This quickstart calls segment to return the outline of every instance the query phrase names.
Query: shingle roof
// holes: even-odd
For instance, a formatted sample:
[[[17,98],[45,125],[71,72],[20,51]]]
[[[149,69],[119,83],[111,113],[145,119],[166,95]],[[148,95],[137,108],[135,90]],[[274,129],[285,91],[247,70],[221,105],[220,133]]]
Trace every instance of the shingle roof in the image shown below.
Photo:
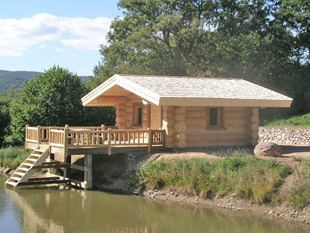
[[[276,92],[255,84],[242,79],[230,79],[203,77],[159,76],[127,75],[114,75],[114,76],[85,96],[82,100],[84,105],[87,105],[91,100],[105,92],[111,86],[118,85],[151,102],[158,105],[178,105],[201,106],[246,106],[269,107],[289,107],[293,99]]]

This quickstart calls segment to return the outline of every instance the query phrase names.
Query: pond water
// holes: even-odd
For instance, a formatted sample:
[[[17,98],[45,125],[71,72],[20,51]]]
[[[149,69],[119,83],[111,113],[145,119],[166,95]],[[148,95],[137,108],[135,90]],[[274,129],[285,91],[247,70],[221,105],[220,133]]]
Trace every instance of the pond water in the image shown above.
[[[111,194],[98,191],[48,190],[44,189],[13,191],[4,189],[5,176],[0,175],[0,232],[10,233],[29,232],[49,232],[53,233],[72,232],[86,232],[139,233],[200,233],[204,232],[229,233],[261,233],[265,232],[272,233],[289,233],[310,232],[308,226],[290,224],[273,220],[251,216],[249,214],[232,212],[205,208],[198,208],[173,204],[160,203],[133,196]]]

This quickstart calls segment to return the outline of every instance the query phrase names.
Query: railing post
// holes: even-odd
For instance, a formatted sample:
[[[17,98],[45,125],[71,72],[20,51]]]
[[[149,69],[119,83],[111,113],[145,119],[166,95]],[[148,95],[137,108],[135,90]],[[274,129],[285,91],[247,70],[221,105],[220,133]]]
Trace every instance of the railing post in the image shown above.
[[[27,140],[29,135],[28,134],[28,129],[29,125],[27,124],[26,123],[25,130],[25,149],[27,149]]]
[[[104,130],[105,129],[105,125],[103,124],[101,124],[101,130]]]
[[[71,156],[69,159],[68,154],[68,137],[69,125],[65,125],[64,130],[64,139],[63,143],[64,153],[64,163],[68,163],[69,161],[71,164]],[[69,170],[67,169],[70,169],[66,167],[64,170],[64,177],[68,177]]]
[[[148,129],[148,153],[150,154],[151,153],[152,145],[152,138],[153,140],[152,135],[152,131],[149,127]]]
[[[39,126],[37,126],[37,144],[40,145],[41,143],[41,127]]]
[[[164,128],[162,131],[162,140],[163,148],[165,148],[166,134],[166,132]]]
[[[111,147],[112,135],[112,131],[110,127],[108,130],[108,155],[109,155],[113,154],[111,152]]]
[[[51,137],[51,127],[48,127],[48,131],[49,133],[48,138],[48,142],[50,145]]]
[[[27,123],[25,126],[25,139],[28,139],[28,129],[29,125]]]

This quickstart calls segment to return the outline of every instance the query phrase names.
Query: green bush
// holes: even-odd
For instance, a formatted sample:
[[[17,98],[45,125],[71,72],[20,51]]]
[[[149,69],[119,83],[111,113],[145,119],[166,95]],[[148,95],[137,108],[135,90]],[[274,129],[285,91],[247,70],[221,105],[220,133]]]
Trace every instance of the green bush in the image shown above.
[[[13,169],[17,168],[25,159],[29,156],[30,152],[29,150],[26,150],[20,147],[7,147],[9,148],[1,149],[0,150],[0,165],[3,167],[5,167]]]
[[[294,186],[289,190],[287,199],[291,205],[298,208],[302,208],[306,206],[310,205],[310,164],[308,163],[304,163],[302,167],[301,172],[297,174],[297,178],[294,183]]]
[[[215,161],[211,161],[204,159],[190,159],[184,160],[178,159],[170,161],[161,160],[153,162],[151,161],[140,167],[137,174],[140,185],[145,185],[149,188],[164,188],[173,189],[204,197],[223,196],[233,194],[241,198],[250,199],[258,203],[270,202],[273,195],[277,192],[277,188],[282,184],[283,180],[291,171],[289,167],[281,165],[277,165],[274,161],[259,159],[255,157],[245,156],[235,156],[229,158],[219,159]]]

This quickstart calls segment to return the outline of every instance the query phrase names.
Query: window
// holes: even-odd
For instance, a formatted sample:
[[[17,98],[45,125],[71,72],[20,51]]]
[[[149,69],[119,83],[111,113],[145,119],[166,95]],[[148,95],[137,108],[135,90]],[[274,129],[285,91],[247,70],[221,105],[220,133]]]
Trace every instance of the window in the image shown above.
[[[142,125],[143,117],[143,106],[141,105],[134,105],[133,117],[133,121],[134,125],[140,126]]]
[[[224,129],[222,124],[222,120],[221,115],[222,109],[218,107],[210,107],[212,108],[207,108],[206,112],[207,118],[207,128],[212,129]]]

